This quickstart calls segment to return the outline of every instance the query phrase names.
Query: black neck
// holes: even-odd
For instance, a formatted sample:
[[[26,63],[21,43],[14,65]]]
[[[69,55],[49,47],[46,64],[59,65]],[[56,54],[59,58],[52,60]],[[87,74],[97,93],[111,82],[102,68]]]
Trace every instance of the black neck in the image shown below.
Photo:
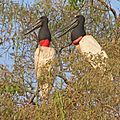
[[[78,23],[79,24],[75,27],[71,33],[71,41],[74,41],[75,40],[81,36],[85,36],[86,34],[84,27],[84,24]]]
[[[50,31],[48,27],[48,24],[46,23],[44,23],[40,29],[39,32],[38,36],[39,40],[40,42],[40,40],[44,40],[49,39],[47,40],[51,41],[51,35]]]

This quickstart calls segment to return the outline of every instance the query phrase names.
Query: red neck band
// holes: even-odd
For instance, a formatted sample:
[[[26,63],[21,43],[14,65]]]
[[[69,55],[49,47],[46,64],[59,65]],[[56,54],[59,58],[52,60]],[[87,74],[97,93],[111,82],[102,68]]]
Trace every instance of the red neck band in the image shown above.
[[[80,37],[73,41],[72,44],[77,45],[78,45],[80,41],[83,37],[84,36],[80,36]]]
[[[41,47],[42,46],[49,47],[50,45],[50,41],[47,39],[43,40],[42,39],[39,43]]]

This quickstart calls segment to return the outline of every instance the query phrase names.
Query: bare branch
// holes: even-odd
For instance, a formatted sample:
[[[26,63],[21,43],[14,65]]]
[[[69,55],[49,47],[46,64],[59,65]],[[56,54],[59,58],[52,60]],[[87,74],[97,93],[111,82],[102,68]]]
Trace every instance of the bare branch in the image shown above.
[[[66,84],[68,84],[68,82],[67,78],[66,78],[61,75],[56,75],[59,77],[63,79]]]
[[[116,11],[105,2],[102,0],[97,0],[100,2],[108,9],[112,12],[115,18],[116,20],[117,18],[117,16]]]

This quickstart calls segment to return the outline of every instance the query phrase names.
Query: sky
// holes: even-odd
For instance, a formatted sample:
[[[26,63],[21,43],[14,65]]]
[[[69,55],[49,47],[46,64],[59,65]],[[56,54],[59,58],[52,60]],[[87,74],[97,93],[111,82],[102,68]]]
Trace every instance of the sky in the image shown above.
[[[22,2],[29,4],[31,4],[35,1],[33,0],[13,0],[13,1],[21,3],[24,3]]]
[[[112,8],[113,8],[117,11],[117,15],[120,11],[120,6],[119,8],[120,4],[120,0],[119,1],[118,3],[118,0],[111,0],[111,4]],[[21,3],[23,2],[29,4],[35,3],[33,2],[37,0],[13,0],[13,1]]]
[[[119,2],[116,0],[111,0],[111,4],[113,8],[117,11],[117,15],[118,14],[120,13],[120,0]]]

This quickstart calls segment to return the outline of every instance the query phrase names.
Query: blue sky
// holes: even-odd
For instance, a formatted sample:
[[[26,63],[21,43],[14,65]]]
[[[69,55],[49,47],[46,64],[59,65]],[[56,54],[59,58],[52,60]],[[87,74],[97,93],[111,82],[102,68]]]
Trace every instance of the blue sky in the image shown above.
[[[111,0],[111,4],[114,9],[118,12],[120,12],[120,2],[119,2],[116,0]]]
[[[13,1],[21,3],[23,2],[26,3],[31,4],[35,1],[33,0],[13,0]]]
[[[117,10],[118,13],[120,9],[119,5],[120,7],[120,2],[119,2],[116,0],[111,0],[111,6],[116,10]],[[30,4],[35,3],[33,2],[38,0],[12,0],[20,3],[24,2],[25,3]]]

